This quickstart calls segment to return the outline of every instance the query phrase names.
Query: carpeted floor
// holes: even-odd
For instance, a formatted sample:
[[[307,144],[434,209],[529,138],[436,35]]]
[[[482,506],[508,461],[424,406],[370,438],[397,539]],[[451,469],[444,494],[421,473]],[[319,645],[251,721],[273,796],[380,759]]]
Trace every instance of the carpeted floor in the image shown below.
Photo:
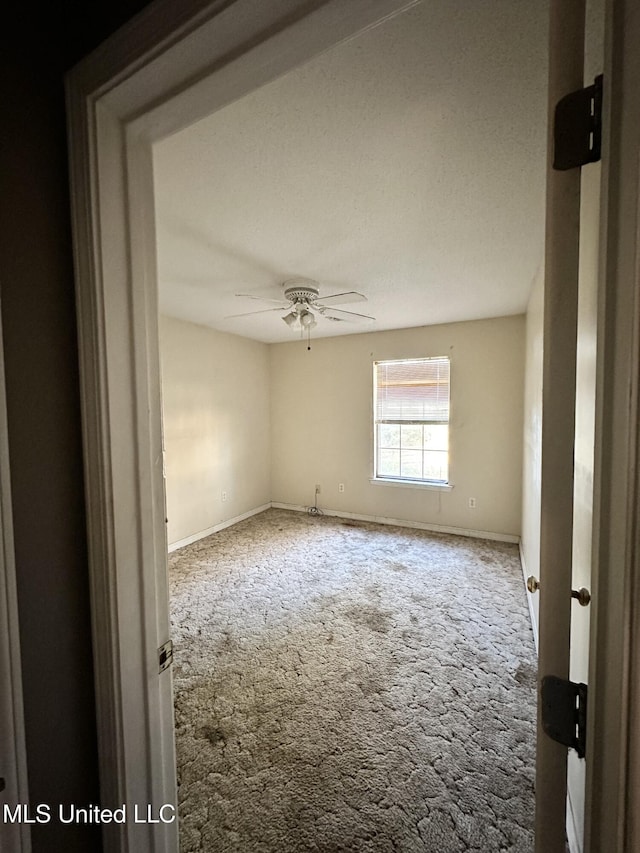
[[[355,851],[529,853],[533,848],[536,659],[516,546],[272,509],[169,555],[180,814],[181,852],[283,853]]]

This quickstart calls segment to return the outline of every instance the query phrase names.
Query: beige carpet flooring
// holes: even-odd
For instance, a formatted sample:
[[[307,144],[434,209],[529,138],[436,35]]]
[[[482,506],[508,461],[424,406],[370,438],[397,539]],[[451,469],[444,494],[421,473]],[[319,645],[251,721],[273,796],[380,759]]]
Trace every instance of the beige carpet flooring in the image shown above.
[[[174,677],[181,853],[279,853],[357,851],[459,853],[531,853],[533,844],[536,659],[516,546],[272,509],[170,555],[171,616],[175,655]]]

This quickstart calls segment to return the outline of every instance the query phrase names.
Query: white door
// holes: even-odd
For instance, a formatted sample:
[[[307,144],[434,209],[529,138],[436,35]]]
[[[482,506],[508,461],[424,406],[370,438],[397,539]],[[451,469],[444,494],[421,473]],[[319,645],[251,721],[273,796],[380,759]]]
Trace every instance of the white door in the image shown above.
[[[551,170],[548,181],[543,402],[541,580],[540,613],[540,678],[550,675],[587,684],[589,664],[590,618],[589,594],[591,586],[597,336],[600,227],[600,185],[602,166],[600,162],[558,173]],[[566,832],[572,853],[583,853],[587,759],[551,740],[539,724],[536,797],[536,850],[542,853],[564,853]],[[587,0],[586,16],[580,4],[553,4],[551,18],[550,115],[559,98],[592,83],[604,69],[604,0]],[[583,589],[581,598],[572,598],[572,592]]]
[[[598,337],[598,279],[600,234],[601,162],[584,165],[581,172],[580,243],[576,368],[576,394],[574,472],[574,507],[572,561],[572,589],[592,591],[592,554],[595,422],[596,400],[596,357]],[[582,853],[584,847],[586,765],[588,758],[579,759],[575,750],[569,750],[567,776],[568,797],[567,831],[571,853]],[[570,679],[577,683],[588,683],[591,604],[584,599],[572,599],[571,626]],[[604,0],[588,0],[585,33],[585,85],[589,85],[604,71]]]
[[[580,286],[574,293],[570,275],[558,278],[553,308],[561,315],[575,305],[577,340],[577,406],[566,404],[568,419],[574,411],[579,434],[575,450],[576,476],[571,469],[570,548],[566,550],[566,507],[554,500],[554,485],[564,490],[568,462],[575,459],[565,451],[556,455],[557,469],[547,471],[547,505],[543,499],[542,520],[558,537],[540,537],[548,572],[541,577],[540,669],[543,675],[553,665],[568,672],[571,635],[571,674],[574,680],[587,675],[585,640],[589,633],[589,682],[586,761],[581,764],[539,732],[537,763],[536,850],[540,853],[564,853],[564,800],[563,775],[568,770],[571,807],[569,830],[572,847],[578,850],[583,830],[585,853],[633,853],[640,849],[640,651],[640,507],[640,230],[640,17],[637,0],[605,0],[604,63],[599,62],[598,34],[603,26],[598,4],[587,3],[587,68],[590,75],[604,65],[603,125],[603,156],[601,168],[586,165],[581,176],[582,223],[575,204],[576,187],[570,178],[561,185],[560,204],[572,201],[547,234],[547,243],[561,244],[566,232],[574,232],[553,261],[557,264],[572,251],[575,231],[581,232]],[[589,617],[567,598],[571,587],[588,583],[590,564],[592,597]],[[573,51],[569,28],[556,39],[556,55],[562,58]],[[578,14],[580,4],[553,3],[555,15]],[[549,444],[566,439],[566,426],[558,422],[558,431],[547,436]],[[551,323],[553,348],[562,343],[562,324]],[[597,195],[602,195],[601,224],[597,224]],[[586,775],[586,795],[583,806],[580,793]],[[593,280],[596,264],[599,269],[597,289]],[[555,367],[562,372],[563,360],[555,358]],[[593,415],[593,376],[595,380],[595,419]],[[588,443],[592,435],[595,463]],[[597,291],[597,324],[594,300]],[[541,652],[545,637],[545,661]]]

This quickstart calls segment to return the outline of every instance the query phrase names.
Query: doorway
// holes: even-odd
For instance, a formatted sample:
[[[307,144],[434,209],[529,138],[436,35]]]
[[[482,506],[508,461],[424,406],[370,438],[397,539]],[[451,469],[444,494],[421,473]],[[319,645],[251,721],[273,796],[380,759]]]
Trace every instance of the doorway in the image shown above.
[[[131,32],[113,42],[112,66],[99,65],[91,58],[71,76],[69,84],[78,253],[79,305],[85,410],[85,436],[90,514],[89,525],[97,645],[95,649],[103,787],[107,801],[119,802],[133,794],[142,802],[170,800],[171,744],[166,720],[167,686],[157,679],[155,651],[166,638],[166,597],[154,570],[164,561],[164,519],[161,476],[161,438],[159,424],[146,425],[146,412],[159,412],[157,384],[157,345],[149,318],[155,316],[153,241],[153,227],[149,220],[149,138],[161,138],[210,111],[212,103],[227,103],[268,76],[277,75],[309,55],[409,4],[351,4],[323,3],[309,14],[309,4],[282,3],[274,17],[248,3],[239,2],[224,8],[215,2],[190,21],[166,21],[135,45],[141,56],[165,39],[163,56],[146,54],[146,65],[123,81],[119,74],[130,47]],[[173,849],[169,829],[139,828],[138,849]],[[107,833],[107,848],[125,844],[129,828],[115,828]],[[171,118],[163,107],[179,93],[187,96],[178,115]],[[103,246],[99,261],[93,252],[94,238]],[[188,37],[190,51],[180,52],[179,41]],[[126,650],[127,667],[122,667],[119,649]],[[216,57],[211,57],[211,44],[222,45]],[[214,83],[208,75],[213,66],[219,70]],[[239,34],[239,22],[251,24]],[[113,192],[98,192],[107,185]],[[136,627],[145,626],[142,637]]]
[[[153,146],[161,321],[169,544],[184,545],[270,502],[301,506],[320,484],[319,504],[331,510],[389,518],[453,531],[472,527],[478,535],[518,538],[521,449],[522,317],[476,318],[475,310],[502,315],[510,309],[481,287],[476,266],[471,277],[457,246],[466,243],[466,256],[487,262],[485,224],[502,235],[490,254],[500,258],[520,240],[513,268],[502,263],[491,280],[508,279],[504,292],[526,291],[542,250],[546,54],[545,17],[540,8],[524,26],[514,13],[500,21],[505,32],[526,29],[532,40],[526,64],[514,55],[510,78],[520,75],[519,82],[500,92],[506,56],[496,63],[489,48],[496,26],[495,12],[469,12],[465,21],[422,4],[313,60]],[[454,488],[433,483],[422,489],[370,481],[372,364],[379,356],[436,355],[450,352],[454,377],[452,408],[476,413],[474,422],[453,421],[450,436]],[[359,325],[319,323],[312,331],[311,350],[283,322],[281,283],[294,273],[318,276],[321,293],[359,288],[363,299],[354,310],[375,315],[377,322]],[[498,179],[488,166],[506,119],[520,159]],[[436,262],[444,279],[476,282],[473,307],[469,286],[462,286],[466,313],[460,317],[460,293],[452,283],[445,300],[426,297]],[[493,195],[503,197],[501,227],[478,221],[477,209]],[[451,53],[455,43],[464,57],[453,76],[437,58]],[[465,139],[460,129],[481,114],[488,130]],[[491,374],[495,390],[489,412],[480,388],[484,375]],[[521,108],[524,88],[536,99],[539,122]],[[525,211],[529,228],[507,229]],[[523,171],[522,198],[514,198],[513,185]],[[200,567],[205,542],[191,553]],[[390,304],[388,282],[393,279],[397,305]],[[480,465],[492,466],[490,479],[478,471]],[[437,249],[433,244],[432,234],[444,237]],[[213,746],[201,737],[203,752]],[[473,483],[473,504],[466,497]]]

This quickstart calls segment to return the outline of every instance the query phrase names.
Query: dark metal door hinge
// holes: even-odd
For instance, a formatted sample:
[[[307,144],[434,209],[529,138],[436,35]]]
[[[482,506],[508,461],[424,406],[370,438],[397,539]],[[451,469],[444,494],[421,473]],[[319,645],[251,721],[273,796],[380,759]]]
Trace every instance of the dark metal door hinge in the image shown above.
[[[171,640],[170,640],[158,648],[159,673],[161,673],[171,665],[173,661],[173,645]]]
[[[544,676],[541,685],[541,707],[542,727],[546,734],[554,740],[568,747],[575,749],[580,758],[585,758],[587,701],[588,689],[586,684],[573,682],[554,676]]]
[[[596,77],[593,85],[567,95],[558,102],[555,109],[554,124],[554,154],[553,169],[561,171],[576,168],[601,159],[602,109],[603,75]]]

